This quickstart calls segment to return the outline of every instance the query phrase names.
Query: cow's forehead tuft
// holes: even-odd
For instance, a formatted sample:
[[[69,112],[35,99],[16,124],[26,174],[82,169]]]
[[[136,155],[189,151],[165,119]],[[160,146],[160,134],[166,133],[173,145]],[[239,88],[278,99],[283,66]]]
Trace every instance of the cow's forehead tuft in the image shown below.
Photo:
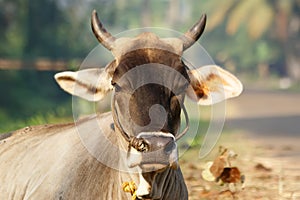
[[[119,79],[121,77],[132,69],[137,67],[140,66],[140,67],[145,66],[152,67],[156,65],[163,66],[170,68],[178,72],[188,79],[188,76],[185,67],[186,66],[182,63],[181,58],[179,55],[169,51],[161,49],[151,48],[143,48],[145,49],[140,49],[132,51],[120,57],[114,71],[112,76],[113,82],[117,82]],[[147,74],[148,77],[151,74]],[[156,72],[159,73],[159,71]]]

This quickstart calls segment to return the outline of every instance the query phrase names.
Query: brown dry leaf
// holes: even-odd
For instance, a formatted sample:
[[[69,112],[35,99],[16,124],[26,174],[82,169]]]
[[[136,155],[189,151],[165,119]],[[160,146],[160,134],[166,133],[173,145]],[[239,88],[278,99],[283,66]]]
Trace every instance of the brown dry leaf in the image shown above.
[[[211,162],[207,162],[205,167],[203,171],[202,172],[202,178],[207,181],[215,181],[216,179],[216,177],[212,174],[210,169],[213,164],[213,162],[209,161]]]
[[[223,171],[219,177],[218,176],[218,180],[220,180],[224,183],[237,183],[242,182],[241,179],[242,176],[241,175],[240,170],[236,167],[225,167]]]
[[[227,156],[227,149],[225,149],[221,154],[221,155],[216,158],[213,163],[211,167],[210,166],[210,171],[214,177],[219,177],[223,171],[224,168],[226,164]]]
[[[232,192],[236,191],[237,184],[240,183],[242,184],[242,190],[244,187],[245,176],[241,174],[240,169],[236,166],[232,166],[231,163],[232,160],[236,159],[237,155],[234,151],[228,149],[221,146],[219,149],[219,154],[212,163],[212,161],[207,162],[202,174],[203,179],[207,181],[215,181],[222,184],[226,184],[229,188],[229,191]],[[231,188],[229,187],[232,186]]]
[[[217,199],[218,193],[215,191],[205,191],[205,190],[199,193],[199,198],[204,199],[202,198],[211,199]]]
[[[188,165],[189,169],[196,170],[197,170],[197,166],[195,164],[191,163]]]
[[[259,171],[269,172],[273,170],[272,169],[267,167],[260,163],[259,163],[255,165],[255,169]]]
[[[227,190],[219,192],[218,199],[235,199],[234,193],[235,195],[235,193],[229,190]]]

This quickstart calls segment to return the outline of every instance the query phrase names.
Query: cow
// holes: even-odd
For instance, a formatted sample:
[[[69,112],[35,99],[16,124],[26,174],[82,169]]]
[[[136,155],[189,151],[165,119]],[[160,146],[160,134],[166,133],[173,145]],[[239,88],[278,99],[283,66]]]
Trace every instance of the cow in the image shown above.
[[[80,119],[73,123],[59,124],[51,124],[27,127],[2,136],[0,143],[0,199],[99,199],[131,199],[131,194],[123,191],[121,187],[124,182],[131,181],[136,184],[135,197],[139,199],[183,200],[188,199],[188,193],[178,161],[178,153],[177,142],[188,130],[188,115],[184,106],[184,100],[186,95],[200,105],[210,105],[239,95],[242,91],[242,84],[234,75],[217,66],[212,65],[191,69],[184,63],[182,58],[183,52],[195,43],[203,32],[206,22],[206,15],[202,15],[199,21],[181,37],[175,38],[160,38],[153,33],[145,32],[133,38],[117,38],[111,35],[102,25],[95,10],[92,12],[91,25],[93,32],[99,42],[114,55],[114,59],[104,68],[93,68],[81,70],[74,72],[67,71],[56,74],[55,79],[61,88],[72,95],[91,101],[100,101],[112,90],[111,112],[90,115]],[[185,115],[186,127],[180,129],[181,111]]]

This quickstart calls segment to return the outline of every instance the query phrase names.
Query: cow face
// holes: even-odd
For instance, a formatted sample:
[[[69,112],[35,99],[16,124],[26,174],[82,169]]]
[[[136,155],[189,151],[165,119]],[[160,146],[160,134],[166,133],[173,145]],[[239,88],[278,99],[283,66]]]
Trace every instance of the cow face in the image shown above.
[[[138,198],[160,198],[163,181],[158,184],[155,180],[157,175],[168,168],[176,169],[178,156],[176,140],[183,135],[178,133],[180,122],[180,115],[182,108],[187,118],[183,103],[186,94],[200,105],[210,105],[228,98],[238,96],[242,90],[242,86],[239,80],[231,74],[217,66],[205,66],[191,71],[183,62],[181,57],[184,50],[190,47],[200,36],[204,29],[206,18],[202,17],[189,31],[179,38],[172,38],[162,39],[151,33],[144,33],[134,38],[115,38],[105,30],[94,11],[92,17],[92,28],[95,35],[101,44],[112,52],[115,58],[105,69],[89,69],[76,72],[64,72],[54,75],[57,82],[65,91],[91,101],[100,101],[110,90],[114,90],[112,101],[112,111],[117,132],[121,134],[128,143],[128,150],[127,163],[129,167],[138,167],[140,171],[140,184],[137,191]]]

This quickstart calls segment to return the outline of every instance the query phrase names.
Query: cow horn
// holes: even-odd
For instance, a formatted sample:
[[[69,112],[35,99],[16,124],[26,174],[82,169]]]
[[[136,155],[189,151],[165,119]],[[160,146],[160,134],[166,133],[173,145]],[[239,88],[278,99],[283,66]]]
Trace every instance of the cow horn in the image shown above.
[[[206,14],[202,15],[199,21],[193,25],[193,27],[188,31],[180,38],[183,42],[183,50],[185,50],[189,48],[191,46],[199,39],[203,32],[206,24]]]
[[[109,50],[112,50],[113,48],[113,44],[115,40],[115,37],[114,37],[108,32],[107,31],[103,26],[98,17],[96,10],[93,10],[91,20],[91,25],[93,32],[97,39],[103,46]]]

